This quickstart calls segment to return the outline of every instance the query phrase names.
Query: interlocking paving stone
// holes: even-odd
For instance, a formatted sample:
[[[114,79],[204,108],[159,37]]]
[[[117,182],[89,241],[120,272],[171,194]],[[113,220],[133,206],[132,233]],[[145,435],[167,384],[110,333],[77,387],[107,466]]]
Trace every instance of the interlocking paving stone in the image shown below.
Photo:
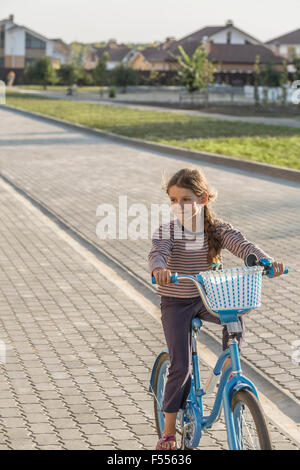
[[[32,212],[8,191],[0,181],[0,198],[2,210],[2,221],[0,233],[0,271],[1,303],[5,308],[0,318],[0,337],[7,346],[6,362],[1,364],[0,429],[1,445],[8,449],[27,448],[43,449],[94,448],[130,448],[153,449],[157,440],[153,411],[153,398],[148,392],[149,379],[154,359],[159,351],[166,346],[161,325],[152,318],[122,292],[118,290],[55,232],[44,221],[36,212]],[[222,429],[217,428],[205,434],[202,448],[226,448],[227,444]],[[271,431],[282,436],[280,445],[294,446],[292,442],[272,424]],[[10,428],[6,419],[21,419],[22,426]],[[145,436],[136,432],[136,426],[150,430]],[[201,362],[203,377],[207,377],[208,368]],[[90,433],[94,426],[102,430],[102,434]],[[119,390],[120,394],[111,396],[110,389]],[[30,171],[25,160],[24,177]],[[134,367],[133,356],[142,372]],[[57,199],[66,197],[62,191]],[[89,384],[81,380],[89,377]],[[124,335],[129,330],[133,336]],[[14,410],[6,416],[6,410]],[[90,171],[87,164],[84,171]],[[30,178],[25,185],[31,185]],[[118,361],[111,361],[112,355]],[[112,346],[113,354],[108,353]],[[129,328],[128,321],[134,325]]]
[[[147,270],[147,256],[150,246],[150,240],[98,240],[95,229],[97,224],[96,207],[103,202],[118,205],[118,195],[128,195],[128,206],[137,201],[146,204],[168,202],[168,198],[160,190],[161,173],[164,168],[169,175],[182,166],[193,166],[202,169],[219,194],[215,207],[218,214],[242,230],[248,239],[256,243],[277,259],[282,259],[290,268],[290,274],[273,280],[265,280],[262,303],[262,307],[257,315],[252,311],[246,320],[248,335],[246,339],[245,350],[248,344],[263,356],[279,353],[287,359],[287,363],[292,363],[292,341],[300,337],[298,310],[300,299],[297,287],[299,280],[299,241],[296,236],[299,231],[299,191],[295,184],[272,179],[266,179],[239,171],[178,158],[165,158],[155,153],[132,148],[80,132],[64,129],[56,125],[17,115],[3,108],[0,112],[3,117],[0,137],[4,140],[0,159],[4,174],[50,208],[76,230],[149,282],[149,274]],[[298,381],[298,376],[289,371],[289,379],[284,385],[299,399],[299,391],[289,386]],[[224,265],[238,264],[243,262],[224,250]],[[206,328],[220,340],[220,329],[215,325],[205,324]],[[264,364],[253,358],[248,358],[265,373]],[[70,303],[61,295],[58,299],[68,307]],[[276,342],[269,334],[274,334],[284,342]],[[14,142],[7,145],[7,138],[13,134]],[[128,342],[138,342],[138,337],[128,337]],[[35,299],[29,297],[27,303],[29,309]],[[56,305],[47,305],[59,315]],[[124,337],[130,329],[124,329],[120,336]],[[239,194],[239,204],[231,202],[236,200],[236,194]],[[108,306],[115,304],[108,299]],[[264,336],[259,335],[261,326]],[[20,289],[25,288],[21,280]],[[249,332],[254,334],[252,342]],[[110,190],[117,187],[117,192]],[[150,345],[144,336],[145,343]],[[245,351],[244,357],[248,359]]]

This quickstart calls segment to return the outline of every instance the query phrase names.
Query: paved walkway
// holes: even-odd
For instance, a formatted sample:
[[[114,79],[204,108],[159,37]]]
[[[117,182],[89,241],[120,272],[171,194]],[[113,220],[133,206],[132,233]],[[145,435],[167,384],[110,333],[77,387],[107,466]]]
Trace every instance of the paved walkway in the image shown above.
[[[0,450],[43,449],[51,450],[58,449],[153,449],[157,440],[154,421],[152,396],[148,392],[150,372],[156,355],[165,346],[161,325],[122,292],[118,290],[62,238],[58,229],[45,222],[45,217],[36,209],[28,207],[16,193],[0,180],[0,198],[2,210],[2,219],[0,235],[1,257],[0,279],[1,283],[1,303],[0,337],[6,348],[6,358],[0,365],[1,382],[0,395]],[[202,437],[199,449],[227,449],[224,419]],[[275,448],[297,450],[296,445],[274,426],[270,425]],[[209,371],[201,361],[202,378],[207,379]],[[210,397],[207,410],[213,404]]]
[[[269,125],[286,126],[296,128],[300,128],[300,119],[292,118],[265,117],[255,116],[235,116],[217,113],[207,113],[199,111],[179,109],[175,109],[167,107],[151,105],[147,105],[146,97],[140,96],[136,93],[134,94],[118,95],[117,102],[113,102],[107,99],[100,99],[98,94],[94,93],[80,92],[73,96],[68,96],[62,92],[41,91],[20,89],[13,87],[12,90],[22,92],[20,93],[38,94],[57,99],[66,99],[74,101],[80,101],[95,104],[107,105],[109,106],[126,107],[134,109],[148,110],[162,112],[166,112],[211,118],[240,122],[260,123]],[[134,101],[143,101],[145,98],[145,104],[135,104]]]
[[[22,203],[22,197],[17,196],[0,181],[0,198],[2,210],[2,220],[0,234],[1,258],[0,278],[1,290],[1,303],[0,337],[6,348],[6,361],[1,363],[0,412],[0,449],[153,449],[157,440],[154,424],[153,402],[148,390],[150,373],[156,355],[164,346],[162,327],[150,315],[119,291],[65,241],[61,238],[57,229],[51,229],[37,209],[31,209]],[[224,426],[217,425],[215,437],[209,432],[200,445],[212,449],[226,448]],[[276,428],[272,427],[275,438],[280,446],[295,448]],[[202,364],[205,378],[208,374],[207,368]]]
[[[1,391],[2,448],[50,447],[70,448],[81,445],[87,448],[153,448],[156,439],[151,399],[147,393],[149,375],[155,356],[165,345],[161,325],[118,291],[43,223],[39,216],[34,217],[3,188],[0,193],[3,207],[1,238],[1,338],[7,345],[7,362],[1,369],[7,385]],[[103,202],[118,205],[118,195],[128,195],[128,206],[135,202],[153,203],[168,202],[160,190],[161,171],[164,167],[169,174],[183,166],[192,166],[186,160],[171,158],[113,143],[109,141],[22,116],[1,107],[0,154],[1,173],[47,206],[86,238],[90,240],[149,283],[146,255],[150,246],[150,240],[99,240],[96,235],[96,208]],[[292,394],[299,398],[299,365],[292,361],[292,341],[300,338],[300,329],[297,310],[299,302],[299,248],[296,237],[299,206],[299,191],[295,184],[282,184],[275,180],[258,179],[245,173],[208,165],[197,165],[192,161],[192,165],[201,168],[219,191],[218,211],[223,217],[242,229],[245,234],[272,255],[281,259],[291,268],[290,276],[265,281],[263,308],[247,317],[248,333],[244,356]],[[206,447],[227,447],[221,422],[220,433],[209,433],[201,444]],[[291,445],[277,429],[271,428],[278,447]],[[227,266],[242,261],[225,252],[224,260]],[[220,340],[220,328],[207,324],[210,331]]]

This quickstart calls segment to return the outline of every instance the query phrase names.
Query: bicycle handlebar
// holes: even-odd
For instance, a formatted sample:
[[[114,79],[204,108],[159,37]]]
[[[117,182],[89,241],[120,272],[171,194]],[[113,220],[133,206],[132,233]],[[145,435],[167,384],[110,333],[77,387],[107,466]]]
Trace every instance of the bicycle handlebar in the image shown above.
[[[260,265],[264,267],[263,275],[267,275],[267,277],[272,278],[272,277],[274,273],[274,269],[271,261],[265,258],[262,258],[258,261],[254,262],[253,266],[254,265]],[[180,280],[180,278],[185,278],[194,279],[194,277],[193,276],[189,276],[183,275],[181,276],[177,274],[179,273],[175,273],[171,275],[170,279],[170,283],[177,283],[178,285],[178,275]],[[152,284],[157,284],[156,280],[154,276],[152,276]],[[287,274],[289,271],[288,272],[288,267],[285,267],[283,273],[283,274]]]
[[[261,258],[260,260],[255,263],[259,265],[260,265],[264,267],[264,272],[262,273],[268,276],[266,277],[272,277],[274,273],[274,269],[271,261],[265,258]],[[284,267],[283,275],[284,274],[288,274],[288,267]]]

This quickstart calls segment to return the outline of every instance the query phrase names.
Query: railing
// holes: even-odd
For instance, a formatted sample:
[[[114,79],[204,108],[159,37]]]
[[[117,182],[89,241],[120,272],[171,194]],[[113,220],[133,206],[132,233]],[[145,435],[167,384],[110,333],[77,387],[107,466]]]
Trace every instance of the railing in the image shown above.
[[[216,104],[252,104],[255,102],[254,93],[254,86],[250,86],[246,85],[242,87],[235,87],[228,85],[218,85],[211,87],[210,86],[199,92],[190,93],[186,90],[179,90],[179,104],[201,105]],[[259,86],[258,91],[259,101],[262,103],[280,103],[283,93],[282,89],[279,87],[265,87]],[[289,86],[286,91],[287,91],[286,101],[291,103],[294,90]]]

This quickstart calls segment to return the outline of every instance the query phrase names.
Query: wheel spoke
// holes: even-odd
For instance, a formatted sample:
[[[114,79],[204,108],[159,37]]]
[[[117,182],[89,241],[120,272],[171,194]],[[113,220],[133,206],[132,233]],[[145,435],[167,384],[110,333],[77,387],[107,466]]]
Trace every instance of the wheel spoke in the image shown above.
[[[246,450],[253,449],[259,449],[259,439],[258,441],[256,426],[254,421],[252,415],[248,409],[247,405],[244,403],[240,403],[240,410],[238,420],[238,441],[239,447],[243,450],[248,449]]]

